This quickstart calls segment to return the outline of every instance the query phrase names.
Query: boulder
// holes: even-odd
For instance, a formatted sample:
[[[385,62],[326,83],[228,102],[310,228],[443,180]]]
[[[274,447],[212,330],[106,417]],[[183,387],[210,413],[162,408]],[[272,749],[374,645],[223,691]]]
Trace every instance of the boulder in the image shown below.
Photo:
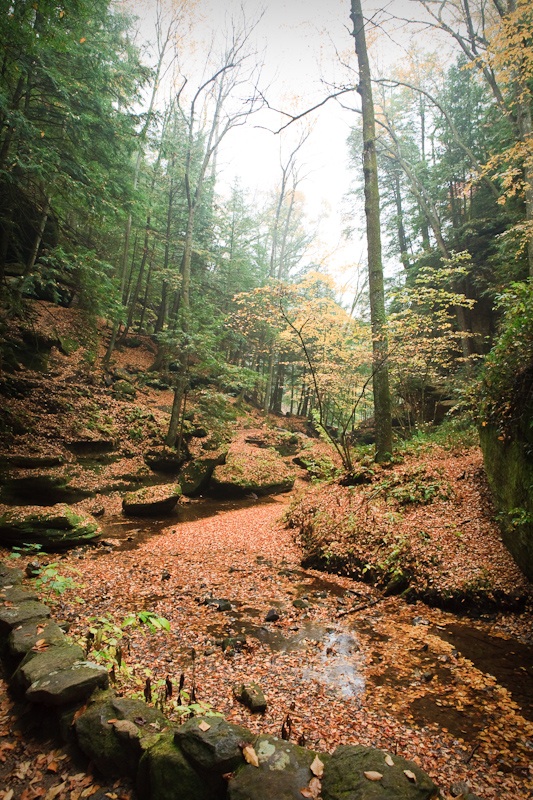
[[[249,709],[253,713],[262,713],[266,711],[267,703],[263,692],[260,686],[256,682],[251,682],[246,684],[239,684],[233,687],[233,691],[235,698]]]
[[[251,742],[253,738],[251,732],[244,727],[227,722],[224,718],[215,716],[194,717],[182,725],[175,733],[174,737],[177,744],[196,769],[221,776],[234,770],[245,763],[240,746],[242,742]]]
[[[80,646],[66,642],[62,642],[57,645],[48,647],[40,652],[29,650],[19,667],[14,674],[13,679],[20,687],[26,689],[35,682],[44,679],[50,674],[70,667],[84,659],[85,653]]]
[[[396,755],[388,756],[384,751],[364,746],[343,745],[338,747],[326,764],[322,782],[322,800],[430,800],[438,796],[436,787],[428,775],[415,764]],[[364,772],[382,775],[379,780],[370,780]]]
[[[208,455],[196,459],[186,465],[179,475],[180,484],[184,495],[189,496],[194,496],[198,494],[208,486],[215,468],[225,463],[227,450],[218,454]]]
[[[254,747],[259,763],[259,767],[247,764],[240,768],[228,784],[228,800],[298,800],[303,797],[301,790],[307,786],[313,777],[310,767],[316,757],[316,753],[292,743],[267,735],[260,735],[256,741]],[[326,757],[319,756],[325,764]]]
[[[122,509],[124,514],[128,516],[153,517],[169,515],[173,511],[179,499],[181,492],[180,485],[170,484],[146,487],[137,491],[126,494],[123,498],[122,503]]]
[[[107,688],[108,682],[108,671],[103,667],[87,661],[81,661],[69,668],[58,671],[34,682],[26,692],[26,697],[30,702],[41,703],[48,706],[59,706],[84,700],[97,688]]]
[[[6,546],[12,545],[37,544],[47,549],[56,550],[64,549],[82,544],[95,539],[100,535],[101,531],[97,521],[89,514],[82,511],[78,511],[65,504],[59,504],[49,507],[44,507],[33,506],[12,508],[0,516],[0,543]]]
[[[140,800],[176,800],[180,798],[188,800],[217,800],[223,795],[211,786],[204,776],[200,775],[188,761],[175,741],[172,734],[162,734],[154,744],[147,749],[140,760],[137,781],[137,792]]]
[[[19,585],[12,586],[7,586],[0,590],[0,602],[11,604],[18,604],[22,602],[33,600],[34,601],[38,601],[38,596],[34,591],[26,589]]]
[[[5,635],[18,626],[30,620],[37,620],[50,617],[51,612],[48,607],[36,601],[28,600],[12,606],[0,606],[0,633]]]
[[[293,486],[295,477],[283,460],[274,450],[269,449],[259,450],[255,448],[249,447],[243,450],[229,450],[225,464],[216,467],[213,473],[210,484],[210,491],[217,496],[232,497],[242,497],[249,494],[266,495],[290,491]]]
[[[138,699],[116,697],[111,693],[105,692],[97,694],[86,710],[75,720],[74,727],[78,743],[82,750],[90,759],[101,773],[107,776],[135,775],[144,749],[144,743],[168,725],[162,713]]]
[[[177,474],[187,459],[188,453],[183,449],[178,453],[173,449],[165,446],[163,447],[153,447],[144,453],[144,461],[151,470],[168,474]]]
[[[13,586],[21,583],[23,576],[23,572],[19,569],[7,566],[5,563],[0,563],[0,587],[5,588],[3,587]]]
[[[9,635],[7,646],[8,657],[14,662],[19,662],[39,641],[46,646],[57,646],[65,643],[65,634],[56,622],[49,619],[41,619],[23,623],[13,629]]]

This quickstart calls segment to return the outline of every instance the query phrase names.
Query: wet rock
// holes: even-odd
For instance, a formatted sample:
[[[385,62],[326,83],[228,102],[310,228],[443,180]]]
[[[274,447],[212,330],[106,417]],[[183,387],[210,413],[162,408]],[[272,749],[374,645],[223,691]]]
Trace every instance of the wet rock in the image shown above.
[[[0,516],[0,542],[5,545],[38,544],[48,549],[64,549],[91,541],[98,537],[101,531],[97,522],[90,514],[76,510],[65,504],[59,504],[44,508],[35,506],[13,508]]]
[[[239,684],[233,687],[233,693],[236,699],[248,708],[253,713],[265,713],[267,706],[267,701],[261,688],[256,682],[252,682],[245,684]]]
[[[295,599],[292,603],[293,607],[299,610],[304,610],[310,608],[310,604],[307,600],[303,599]]]
[[[137,699],[116,697],[110,692],[97,693],[84,713],[77,717],[74,724],[76,737],[81,748],[103,775],[110,776],[136,774],[138,764],[143,752],[143,741],[157,733],[168,726],[164,716],[156,709]]]
[[[430,800],[436,796],[437,788],[428,775],[415,764],[396,755],[392,756],[393,766],[387,765],[385,752],[369,747],[345,745],[337,748],[326,765],[322,781],[322,800]],[[376,772],[384,776],[379,780],[373,781],[366,778],[364,772]],[[416,778],[411,780],[410,774]],[[404,770],[408,771],[410,775],[406,774]]]
[[[51,613],[50,609],[46,606],[36,601],[24,601],[16,605],[0,607],[0,633],[7,634],[16,627],[30,620],[37,620],[50,617]]]
[[[43,680],[52,673],[68,668],[83,660],[85,655],[83,649],[78,645],[66,643],[50,647],[42,652],[29,651],[13,677],[18,686],[25,689],[35,682]]]
[[[90,662],[82,661],[69,668],[54,673],[34,682],[26,692],[26,697],[29,701],[43,704],[49,706],[60,706],[86,699],[96,688],[107,688],[108,682],[108,674],[105,668]]]
[[[244,763],[241,746],[241,742],[251,742],[254,738],[248,729],[228,722],[222,717],[207,716],[192,718],[182,725],[176,732],[174,736],[176,742],[195,768],[219,775],[231,772]]]
[[[198,773],[188,761],[175,741],[172,734],[159,736],[154,744],[147,749],[140,760],[137,781],[137,792],[140,800],[176,800],[180,798],[191,800],[218,800],[222,792],[217,792],[206,778]]]
[[[278,611],[276,609],[272,608],[267,613],[265,617],[265,622],[274,622],[279,620],[280,619],[280,615]]]
[[[242,766],[228,784],[228,800],[292,800],[302,797],[301,789],[307,786],[313,775],[309,767],[317,754],[295,744],[267,735],[260,735],[253,746],[259,760],[259,768],[248,764]]]
[[[179,499],[181,492],[179,485],[171,484],[164,484],[166,485],[146,487],[135,492],[128,493],[123,497],[122,504],[122,510],[125,515],[147,517],[165,515],[172,513]]]

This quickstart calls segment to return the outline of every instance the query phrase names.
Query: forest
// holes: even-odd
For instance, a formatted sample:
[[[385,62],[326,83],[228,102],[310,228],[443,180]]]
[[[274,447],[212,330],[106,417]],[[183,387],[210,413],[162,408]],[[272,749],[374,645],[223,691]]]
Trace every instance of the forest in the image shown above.
[[[330,766],[343,747],[365,746],[373,798],[527,798],[532,790],[531,625],[533,565],[533,8],[528,0],[395,0],[386,7],[366,0],[335,0],[328,11],[295,3],[294,19],[282,2],[263,9],[250,0],[218,10],[206,0],[68,0],[0,0],[0,586],[4,686],[16,682],[0,706],[4,750],[0,742],[0,800],[102,797],[146,800],[309,797],[333,800],[344,792]],[[68,723],[94,768],[78,770],[57,744],[48,747],[27,732],[11,735],[22,686],[31,700],[38,655],[66,646],[39,624],[29,652],[18,648],[11,607],[40,600],[66,623],[72,643],[114,686],[115,697],[147,703],[158,727],[181,724],[180,767],[166,778],[162,742],[146,744],[132,715],[102,699],[119,739],[141,741],[134,759],[98,752],[83,707]],[[185,729],[201,717],[206,738],[218,715],[243,728],[236,756],[201,786]],[[277,736],[297,747],[298,770],[275,790],[243,775],[266,769],[260,737]],[[388,790],[375,749],[406,760],[406,787]],[[295,49],[273,65],[269,45],[293,36]],[[296,70],[309,56],[321,63],[313,85]],[[499,663],[494,653],[512,645],[516,665]],[[264,689],[267,700],[257,716],[251,702]],[[334,195],[321,195],[329,172]],[[167,781],[190,787],[174,795]],[[334,183],[336,157],[343,177]],[[489,650],[495,663],[478,662]]]

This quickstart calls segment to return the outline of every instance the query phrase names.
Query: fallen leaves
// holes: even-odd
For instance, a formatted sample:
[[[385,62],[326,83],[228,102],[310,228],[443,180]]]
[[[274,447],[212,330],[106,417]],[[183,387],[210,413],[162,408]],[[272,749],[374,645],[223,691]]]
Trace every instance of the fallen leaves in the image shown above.
[[[244,758],[247,763],[257,768],[259,767],[259,760],[256,752],[252,744],[244,743],[241,746],[242,753]]]
[[[383,777],[382,773],[373,770],[369,770],[364,772],[364,775],[368,780],[373,781],[380,781]]]
[[[315,777],[319,778],[323,777],[324,769],[324,765],[318,756],[316,756],[310,766],[311,771]]]

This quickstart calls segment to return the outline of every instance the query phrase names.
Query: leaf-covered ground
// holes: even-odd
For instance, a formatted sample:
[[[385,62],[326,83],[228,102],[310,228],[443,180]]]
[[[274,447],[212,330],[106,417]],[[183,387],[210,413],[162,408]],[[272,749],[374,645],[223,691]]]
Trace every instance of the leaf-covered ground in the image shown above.
[[[308,563],[333,569],[377,584],[389,592],[402,592],[440,606],[471,611],[475,608],[519,607],[532,598],[532,587],[503,545],[491,505],[480,450],[476,447],[450,450],[435,446],[425,446],[420,453],[407,454],[403,463],[384,468],[374,465],[364,484],[347,487],[332,483],[315,488],[293,504],[288,516],[290,523],[296,530]]]
[[[116,550],[84,550],[59,559],[62,573],[78,570],[76,586],[57,597],[54,614],[71,622],[71,634],[85,641],[89,626],[102,627],[103,644],[98,644],[104,658],[113,651],[104,644],[118,634],[125,666],[115,670],[118,690],[142,692],[149,669],[154,702],[167,675],[175,687],[184,673],[184,692],[191,693],[194,685],[197,700],[254,730],[279,734],[288,714],[292,738],[329,752],[339,743],[360,743],[384,748],[411,758],[421,765],[448,794],[463,780],[482,798],[525,799],[532,788],[533,727],[507,688],[463,656],[448,635],[457,616],[416,603],[410,606],[396,597],[385,598],[366,584],[300,567],[301,552],[280,520],[289,500],[283,496],[167,527],[155,524],[156,536],[136,534],[128,522]],[[37,768],[32,762],[24,778],[15,770],[4,778],[4,786],[26,800],[41,796],[74,797],[67,781],[61,777],[56,783],[57,795],[42,794]],[[489,632],[526,638],[531,617],[526,613],[476,621],[474,636]],[[267,713],[255,718],[233,698],[233,684],[254,679],[262,685],[268,701]],[[143,612],[170,621],[170,632],[160,629],[153,632],[143,623],[118,630],[125,617]],[[180,719],[175,695],[164,707],[171,719]],[[279,621],[264,622],[270,609],[279,611]],[[221,598],[230,600],[231,609],[219,611]]]

